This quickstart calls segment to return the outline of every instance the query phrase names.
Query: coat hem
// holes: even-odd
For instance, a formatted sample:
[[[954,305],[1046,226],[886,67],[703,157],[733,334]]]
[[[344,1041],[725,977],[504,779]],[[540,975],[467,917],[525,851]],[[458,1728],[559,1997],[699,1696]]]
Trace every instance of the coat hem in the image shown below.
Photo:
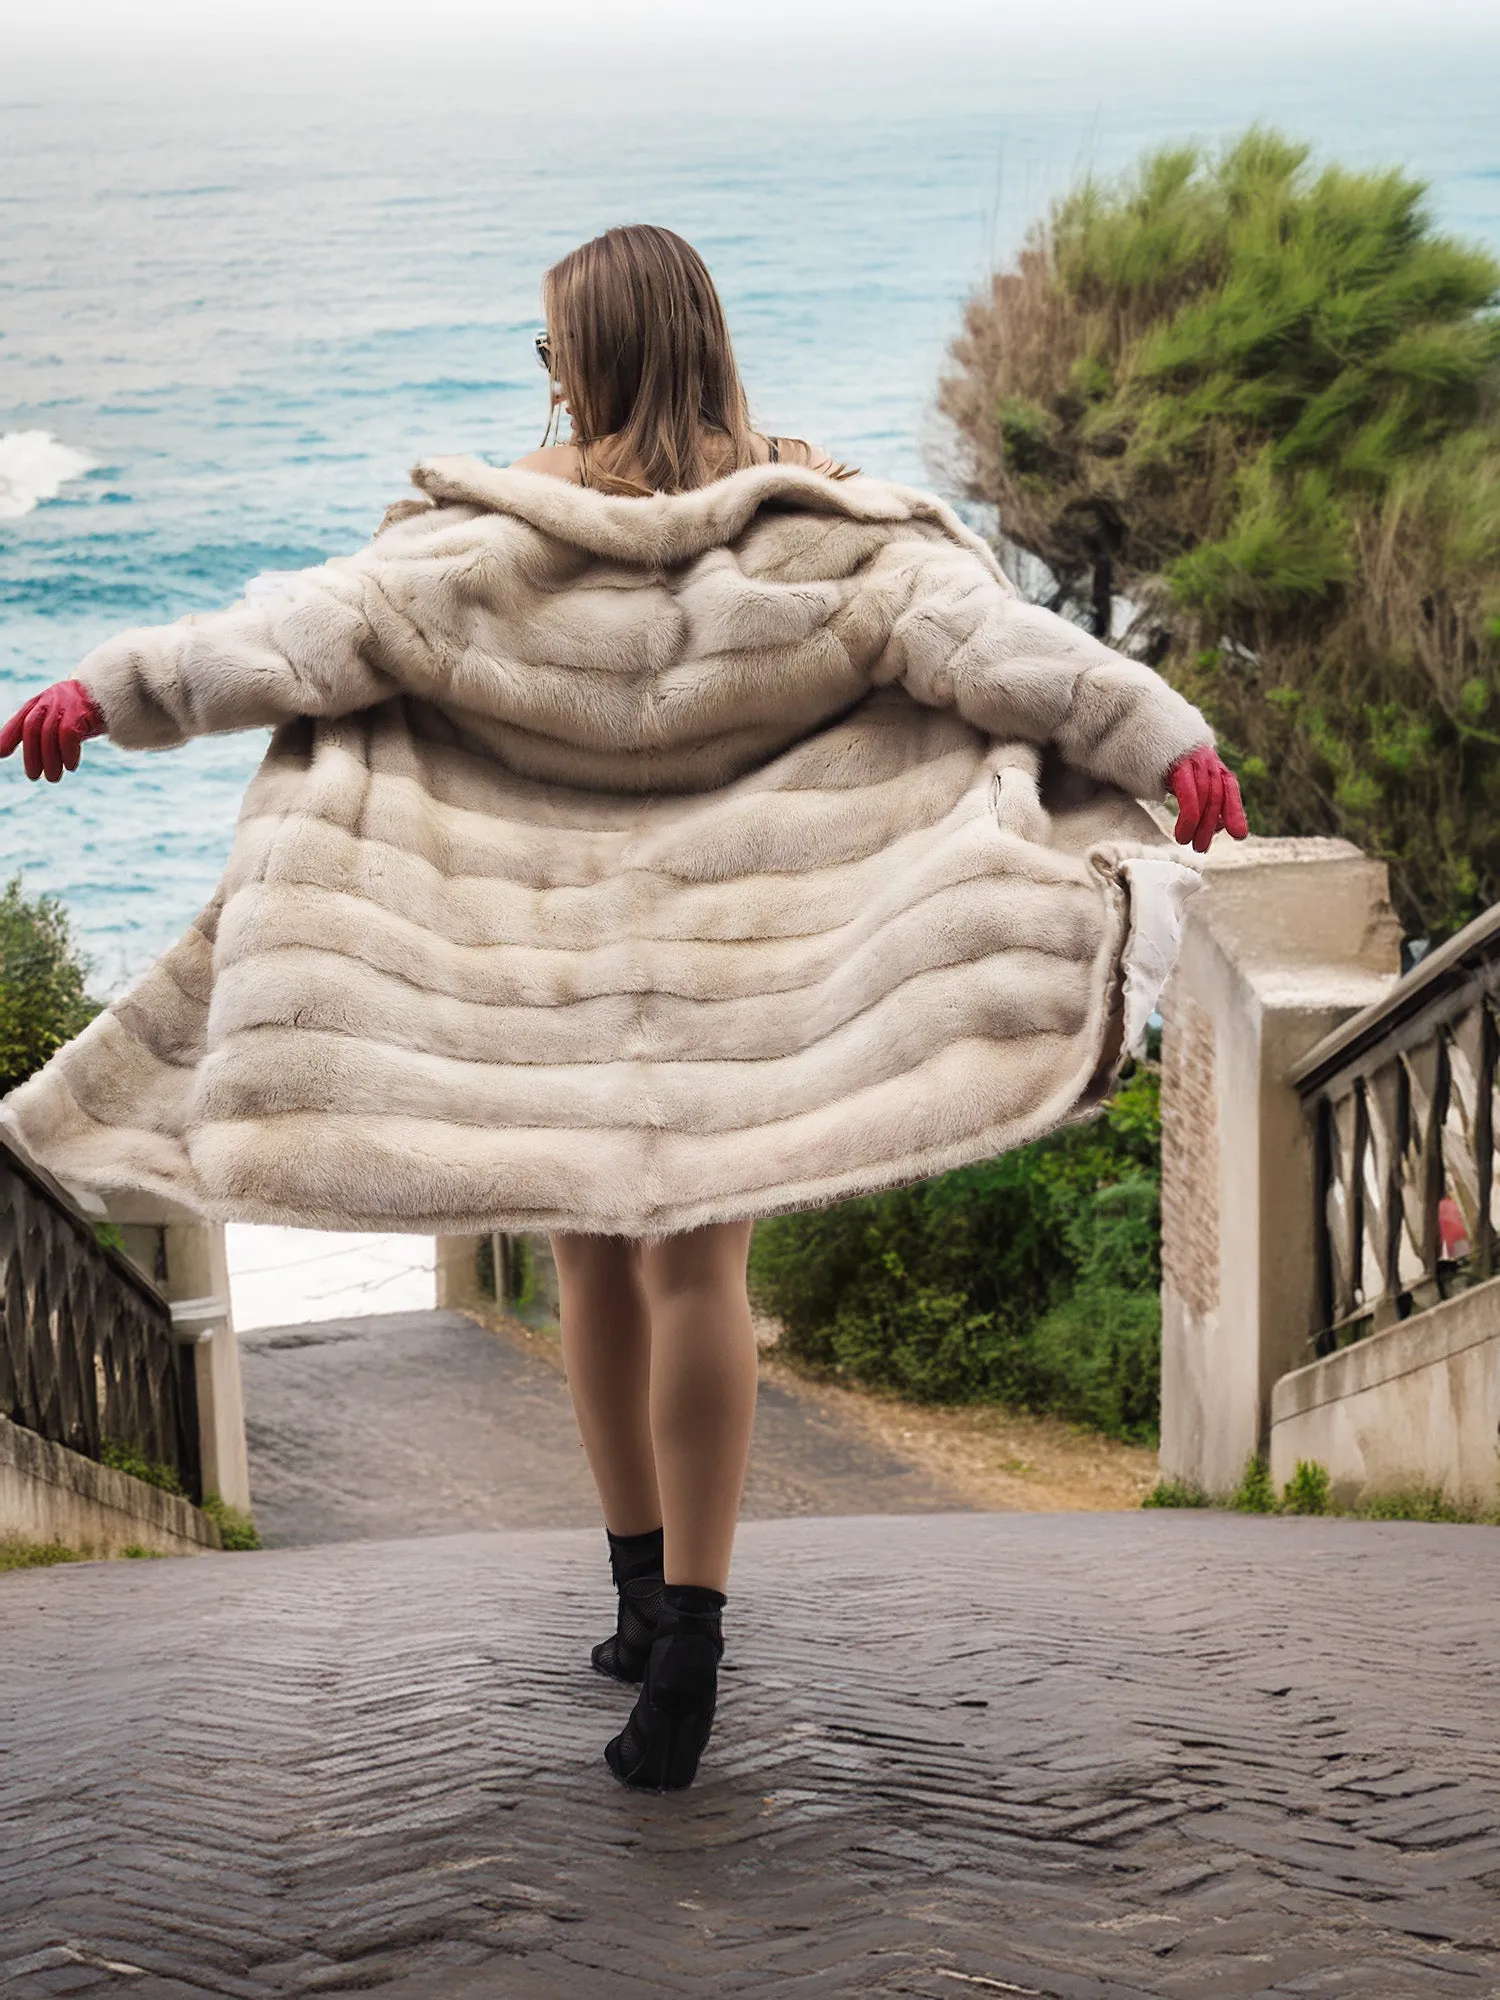
[[[1069,1121],[1094,1115],[1124,1063],[1127,966],[1134,925],[1129,861],[1160,850],[1130,841],[1094,851],[1090,858],[1101,880],[1108,911],[1097,955],[1091,1020],[1079,1039],[1083,1052],[1067,1083],[1021,1117],[899,1159],[824,1177],[811,1184],[784,1183],[644,1214],[605,1216],[546,1208],[475,1213],[384,1214],[351,1216],[339,1210],[217,1195],[164,1174],[92,1171],[71,1157],[73,1147],[47,1157],[9,1107],[0,1104],[0,1126],[66,1185],[86,1187],[99,1195],[157,1199],[177,1214],[187,1212],[218,1224],[243,1223],[367,1234],[478,1235],[498,1231],[549,1231],[655,1240],[718,1223],[809,1211],[918,1183],[1024,1146]],[[99,1124],[74,1099],[75,1114],[90,1125]]]

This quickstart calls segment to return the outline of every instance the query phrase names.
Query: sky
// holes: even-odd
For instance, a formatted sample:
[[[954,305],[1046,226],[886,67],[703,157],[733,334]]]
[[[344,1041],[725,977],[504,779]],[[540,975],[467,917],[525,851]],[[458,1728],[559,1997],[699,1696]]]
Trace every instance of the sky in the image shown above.
[[[91,52],[222,47],[225,43],[271,51],[331,42],[353,63],[366,51],[396,46],[419,58],[460,62],[479,45],[558,61],[553,87],[564,88],[568,65],[588,67],[598,62],[661,69],[715,46],[782,63],[815,62],[823,75],[905,47],[938,61],[980,48],[999,56],[1006,47],[1073,44],[1070,53],[1086,77],[1094,49],[1153,41],[1166,56],[1173,41],[1264,44],[1277,35],[1292,45],[1356,46],[1363,41],[1487,33],[1496,12],[1491,0],[1261,0],[1253,6],[1214,6],[1192,0],[1048,0],[1026,7],[981,0],[729,0],[424,0],[220,0],[4,0],[0,7],[0,50],[59,49],[84,62]]]
[[[955,116],[989,109],[1052,83],[1074,97],[1082,115],[1119,119],[1135,104],[1170,97],[1174,81],[1243,67],[1250,111],[1310,90],[1360,92],[1359,73],[1410,53],[1418,64],[1413,88],[1440,92],[1453,68],[1500,67],[1500,7],[1492,0],[1272,0],[1217,6],[1206,0],[1037,0],[1025,7],[994,0],[207,0],[0,0],[0,104],[23,102],[29,77],[48,90],[62,80],[80,103],[95,98],[161,99],[167,119],[174,94],[188,89],[307,98],[320,112],[367,89],[372,119],[395,101],[447,98],[455,116],[493,117],[520,103],[533,112],[554,103],[595,120],[619,119],[622,144],[687,110],[798,112],[859,123],[950,106]]]

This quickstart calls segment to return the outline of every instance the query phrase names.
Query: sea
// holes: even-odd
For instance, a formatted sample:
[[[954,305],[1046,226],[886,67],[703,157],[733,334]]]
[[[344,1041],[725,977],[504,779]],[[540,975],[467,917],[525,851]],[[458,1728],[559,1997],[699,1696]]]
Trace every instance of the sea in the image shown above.
[[[1353,35],[1304,49],[1290,30],[1230,48],[1182,33],[1170,45],[1100,48],[1081,35],[923,48],[867,30],[844,60],[725,61],[724,50],[604,48],[589,69],[574,46],[508,59],[503,35],[425,65],[402,43],[311,57],[289,49],[122,50],[88,64],[77,47],[33,47],[0,66],[0,715],[114,633],[232,602],[254,575],[309,565],[360,546],[421,453],[467,451],[503,464],[541,442],[547,397],[534,352],[541,272],[565,250],[615,221],[653,219],[677,228],[702,250],[720,282],[757,420],[882,475],[954,491],[953,457],[933,400],[967,298],[1008,261],[1051,199],[1083,173],[1115,174],[1153,143],[1221,139],[1258,120],[1307,141],[1318,159],[1402,167],[1425,180],[1442,227],[1500,252],[1500,35],[1434,34],[1431,15],[1415,8],[1369,46]],[[264,736],[250,731],[149,755],[87,744],[81,769],[56,786],[26,782],[17,757],[0,766],[0,874],[63,899],[103,997],[128,987],[212,894]]]
[[[0,717],[116,632],[231,603],[255,575],[313,564],[361,545],[421,454],[464,450],[504,464],[542,441],[547,393],[534,353],[541,272],[571,246],[617,221],[658,220],[697,243],[718,277],[757,420],[879,474],[957,494],[954,454],[933,402],[966,301],[1008,262],[1052,199],[1084,174],[1113,175],[1154,144],[1220,141],[1259,120],[1306,141],[1318,160],[1399,167],[1424,179],[1442,227],[1500,251],[1499,35],[1478,25],[1445,32],[1440,9],[1363,10],[1312,33],[1319,2],[1246,18],[1236,41],[1189,8],[1151,33],[1148,8],[1114,12],[1114,40],[1064,0],[1032,16],[861,1],[814,35],[818,0],[652,17],[633,0],[610,9],[496,7],[492,17],[402,7],[382,40],[376,0],[364,0],[332,42],[299,35],[324,0],[253,9],[257,35],[206,34],[227,8],[179,12],[171,35],[149,39],[150,0],[79,27],[76,0],[58,0],[24,49],[0,41]],[[101,999],[124,992],[212,895],[264,734],[247,731],[146,755],[94,741],[59,786],[28,783],[16,757],[0,766],[0,878],[62,899]],[[241,1328],[432,1306],[432,1240],[232,1226],[227,1234],[233,1311]],[[728,22],[717,46],[683,23]]]

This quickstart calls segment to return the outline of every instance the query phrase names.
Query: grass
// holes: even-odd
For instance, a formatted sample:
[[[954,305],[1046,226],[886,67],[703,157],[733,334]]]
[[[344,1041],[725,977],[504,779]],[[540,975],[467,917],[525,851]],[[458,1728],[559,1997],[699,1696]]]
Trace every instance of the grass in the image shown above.
[[[1411,1489],[1373,1497],[1357,1504],[1352,1511],[1357,1518],[1382,1521],[1402,1520],[1500,1526],[1500,1509],[1485,1509],[1448,1499],[1440,1489]]]
[[[1188,1482],[1173,1479],[1159,1481],[1143,1499],[1141,1505],[1145,1508],[1208,1508],[1215,1505],[1213,1499],[1200,1488]]]
[[[0,1535],[0,1573],[98,1559],[98,1554],[90,1544],[75,1549],[59,1542],[39,1543],[22,1537]],[[209,1496],[202,1511],[218,1523],[224,1548],[233,1551],[258,1549],[262,1544],[253,1522],[247,1514],[227,1506],[215,1496]],[[117,1550],[119,1559],[134,1560],[166,1559],[165,1553],[135,1541]]]
[[[1140,1504],[1152,1508],[1196,1508],[1220,1506],[1243,1513],[1324,1516],[1380,1521],[1409,1521],[1500,1526],[1500,1508],[1453,1500],[1437,1488],[1409,1488],[1370,1496],[1347,1508],[1334,1504],[1329,1471],[1317,1461],[1298,1460],[1291,1478],[1277,1495],[1265,1458],[1253,1453],[1247,1460],[1238,1488],[1220,1501],[1190,1483],[1177,1480],[1160,1480]]]
[[[0,1536],[0,1572],[52,1566],[86,1559],[79,1552],[60,1543],[37,1543],[18,1536]]]
[[[939,1404],[907,1398],[884,1389],[832,1379],[770,1348],[760,1356],[761,1382],[783,1390],[804,1407],[816,1409],[843,1434],[862,1434],[898,1460],[913,1465],[986,1511],[1134,1510],[1157,1471],[1155,1450],[1115,1440],[1086,1425],[993,1402]]]

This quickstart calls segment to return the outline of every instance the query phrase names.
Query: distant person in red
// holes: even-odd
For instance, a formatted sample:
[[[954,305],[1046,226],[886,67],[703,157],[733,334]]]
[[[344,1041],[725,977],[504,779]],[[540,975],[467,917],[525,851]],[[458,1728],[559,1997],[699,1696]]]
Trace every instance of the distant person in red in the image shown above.
[[[1450,1194],[1440,1199],[1438,1210],[1438,1226],[1440,1241],[1440,1261],[1457,1261],[1469,1255],[1471,1246],[1468,1227],[1458,1203]]]

